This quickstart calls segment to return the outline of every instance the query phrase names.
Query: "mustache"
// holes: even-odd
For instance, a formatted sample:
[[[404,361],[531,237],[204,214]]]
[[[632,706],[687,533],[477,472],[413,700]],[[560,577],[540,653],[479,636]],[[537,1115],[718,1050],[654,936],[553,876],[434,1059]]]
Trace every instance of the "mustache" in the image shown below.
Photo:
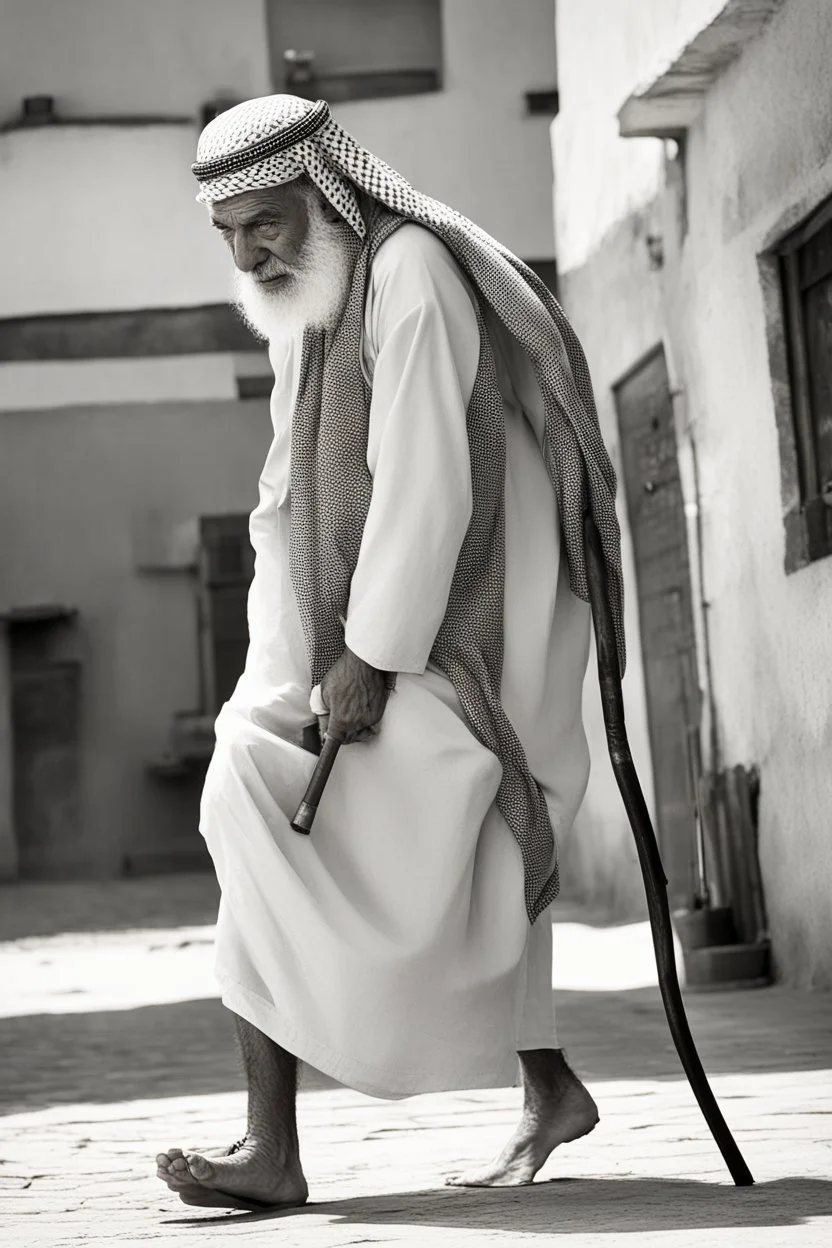
[[[272,256],[269,260],[264,261],[253,270],[253,276],[259,282],[267,282],[279,277],[284,277],[292,275],[293,269]]]

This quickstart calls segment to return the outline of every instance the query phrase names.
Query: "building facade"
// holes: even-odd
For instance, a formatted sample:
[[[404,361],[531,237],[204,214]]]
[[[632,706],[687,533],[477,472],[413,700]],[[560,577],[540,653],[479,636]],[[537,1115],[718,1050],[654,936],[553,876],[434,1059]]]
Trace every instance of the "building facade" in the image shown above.
[[[0,44],[0,160],[6,245],[0,263],[0,637],[0,877],[104,875],[174,868],[199,862],[198,801],[213,716],[240,669],[245,648],[245,592],[252,572],[245,530],[271,435],[267,357],[227,308],[230,261],[198,204],[190,168],[202,122],[229,103],[280,89],[325,96],[345,128],[425,190],[466,213],[549,276],[553,268],[549,126],[555,83],[554,28],[550,0],[324,0],[152,1],[143,2],[6,0]]]
[[[709,823],[706,860],[716,894],[726,891],[723,866],[733,851],[744,859],[781,978],[804,985],[832,985],[832,559],[832,93],[827,76],[832,52],[832,8],[816,0],[558,0],[557,25],[561,109],[552,127],[556,188],[556,244],[562,300],[588,352],[605,437],[617,463],[628,587],[629,665],[625,683],[634,751],[653,804],[676,901],[691,904],[695,831],[685,797],[691,743],[701,738],[703,793],[728,775],[749,777],[751,838],[733,847],[731,818],[703,804]],[[637,906],[640,884],[629,832],[606,766],[596,692],[587,682],[587,711],[596,765],[577,833],[567,848],[571,873],[585,894],[613,901],[622,911]]]

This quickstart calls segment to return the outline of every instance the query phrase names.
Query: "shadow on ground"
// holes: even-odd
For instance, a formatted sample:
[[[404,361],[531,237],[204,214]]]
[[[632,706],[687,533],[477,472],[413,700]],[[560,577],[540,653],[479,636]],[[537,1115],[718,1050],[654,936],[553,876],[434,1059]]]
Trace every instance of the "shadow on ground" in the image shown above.
[[[241,1090],[245,1087],[235,1046],[232,1017],[217,999],[201,999],[132,1009],[70,1014],[50,1014],[0,1018],[0,1115],[29,1111],[68,1103],[104,1103],[151,1098],[190,1097]],[[304,1069],[302,1084],[303,1090],[337,1086],[318,1073]]]
[[[163,876],[128,879],[65,882],[18,881],[0,886],[0,941],[40,938],[71,933],[117,932],[139,928],[146,929],[209,925],[216,921],[220,889],[212,870],[202,871]]]
[[[804,1224],[808,1219],[832,1214],[832,1181],[787,1178],[745,1189],[686,1180],[639,1179],[560,1179],[519,1189],[444,1190],[387,1195],[316,1204],[286,1213],[165,1218],[165,1224],[248,1223],[289,1218],[302,1219],[306,1213],[328,1216],[333,1226],[424,1226],[433,1228],[500,1231],[540,1235],[589,1233],[618,1235],[695,1229],[787,1227]]]
[[[195,1097],[243,1088],[230,1015],[216,999],[201,999],[129,1009],[72,1014],[46,1014],[0,1019],[0,1114],[77,1102],[108,1103],[114,1101],[177,1096]],[[832,1068],[832,1000],[824,1011],[811,996],[778,988],[721,995],[719,1010],[711,998],[693,996],[688,999],[690,1022],[708,1074],[800,1071]],[[557,992],[556,1002],[561,1038],[575,1067],[589,1080],[683,1078],[670,1038],[656,988],[617,993]],[[310,1089],[334,1086],[316,1073],[306,1074],[302,1086]],[[775,1034],[772,1018],[779,1020]]]
[[[757,1072],[798,1072],[832,1068],[832,998],[776,986],[743,991],[685,994],[685,1007],[694,1037],[708,1074],[751,1074]],[[559,1036],[573,1064],[588,1079],[682,1078],[682,1072],[669,1032],[658,987],[615,992],[555,992],[555,1002]],[[611,1032],[618,1042],[611,1044]]]

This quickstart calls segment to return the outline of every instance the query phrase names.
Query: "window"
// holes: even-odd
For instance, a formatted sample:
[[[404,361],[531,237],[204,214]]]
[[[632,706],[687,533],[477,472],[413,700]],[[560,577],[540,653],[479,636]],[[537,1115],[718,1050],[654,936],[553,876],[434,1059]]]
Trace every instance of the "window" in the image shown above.
[[[439,89],[441,74],[441,23],[440,0],[319,0],[313,5],[307,0],[267,0],[267,18],[274,89],[313,99],[322,98],[333,104],[351,100],[407,95]]]
[[[791,409],[800,498],[799,523],[803,557],[787,561],[793,567],[832,554],[832,200],[826,203],[777,247],[785,322]]]
[[[207,713],[215,713],[230,696],[244,668],[248,644],[247,600],[254,569],[254,554],[249,541],[249,516],[233,514],[200,518],[200,598],[203,707]]]

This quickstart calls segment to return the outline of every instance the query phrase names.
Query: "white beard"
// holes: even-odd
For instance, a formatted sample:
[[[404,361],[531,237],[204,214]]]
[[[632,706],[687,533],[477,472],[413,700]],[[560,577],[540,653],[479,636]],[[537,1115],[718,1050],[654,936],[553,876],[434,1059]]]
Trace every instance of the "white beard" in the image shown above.
[[[289,275],[286,281],[274,289],[264,289],[251,273],[234,270],[232,303],[255,336],[270,343],[301,337],[307,325],[331,329],[338,323],[346,300],[351,278],[351,264],[345,241],[350,227],[341,221],[331,222],[327,220],[317,199],[310,196],[308,232],[297,261],[291,266],[273,266],[276,272],[286,271]]]

